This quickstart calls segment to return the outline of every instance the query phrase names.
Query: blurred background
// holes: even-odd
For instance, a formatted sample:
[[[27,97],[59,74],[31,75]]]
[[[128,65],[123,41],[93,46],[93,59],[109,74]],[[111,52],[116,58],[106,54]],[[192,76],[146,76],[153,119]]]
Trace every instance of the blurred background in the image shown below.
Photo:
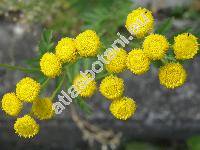
[[[152,67],[151,71],[141,76],[136,76],[127,71],[119,75],[124,78],[126,87],[125,91],[125,95],[134,98],[138,104],[138,108],[134,117],[128,121],[124,122],[114,119],[111,115],[108,109],[108,102],[98,93],[87,102],[93,109],[92,114],[87,114],[79,108],[68,107],[62,114],[57,116],[52,120],[40,122],[41,130],[39,135],[32,139],[25,139],[17,137],[13,130],[13,123],[16,119],[8,117],[0,109],[0,150],[37,150],[41,149],[46,150],[104,150],[108,149],[131,150],[200,150],[200,58],[196,57],[193,61],[189,61],[184,65],[188,73],[188,78],[186,84],[182,87],[175,90],[168,90],[160,85],[157,76],[158,69]],[[45,28],[54,30],[55,41],[64,36],[74,37],[83,30],[88,28],[93,29],[97,32],[105,46],[108,48],[117,37],[116,32],[127,34],[124,24],[128,13],[132,10],[138,7],[145,7],[153,11],[155,19],[156,33],[166,34],[170,41],[173,41],[173,36],[183,32],[190,32],[199,38],[200,32],[200,0],[95,0],[0,0],[0,63],[5,63],[13,65],[29,66],[28,60],[34,59],[38,52],[38,41],[40,40],[43,29]],[[27,75],[18,71],[14,71],[0,68],[0,98],[6,92],[13,91],[18,80]],[[132,47],[140,47],[140,40],[135,40],[128,46],[127,51]],[[48,92],[51,93],[51,86]],[[24,109],[24,114],[28,111]],[[52,87],[56,83],[52,83]]]

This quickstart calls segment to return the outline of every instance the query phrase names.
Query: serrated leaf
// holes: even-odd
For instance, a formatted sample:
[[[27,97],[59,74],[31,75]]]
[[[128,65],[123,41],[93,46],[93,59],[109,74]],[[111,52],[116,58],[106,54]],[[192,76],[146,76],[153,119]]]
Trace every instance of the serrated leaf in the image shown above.
[[[54,43],[53,40],[53,31],[51,30],[44,29],[43,33],[42,34],[41,39],[39,43],[39,49],[40,55],[42,55],[47,52],[52,52],[53,50]]]

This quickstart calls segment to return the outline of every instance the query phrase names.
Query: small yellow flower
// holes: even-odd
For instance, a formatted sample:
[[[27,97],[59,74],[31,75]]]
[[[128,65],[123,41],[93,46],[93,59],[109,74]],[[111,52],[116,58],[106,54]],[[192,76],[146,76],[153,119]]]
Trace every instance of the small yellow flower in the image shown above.
[[[107,55],[108,59],[109,58],[111,57],[108,55],[113,55],[113,52],[115,56],[110,62],[109,60],[109,64],[106,64],[106,68],[108,72],[119,73],[125,70],[126,66],[126,62],[127,54],[125,50],[121,49],[117,49],[117,50],[110,51]]]
[[[144,51],[151,60],[158,60],[162,59],[165,55],[167,51],[169,48],[169,44],[166,38],[165,37],[165,36],[157,34],[152,34],[148,36],[147,36],[144,41],[143,43],[143,47]]]
[[[175,55],[177,59],[185,60],[186,59],[190,59],[194,57],[197,53],[199,49],[197,39],[198,38],[193,35],[189,33],[184,33],[182,34],[181,34],[174,38],[175,43],[174,43],[173,47]]]
[[[31,111],[35,117],[36,116],[39,120],[43,120],[50,119],[53,117],[54,112],[52,108],[52,101],[48,98],[40,98],[42,99],[38,99],[34,102],[33,103]]]
[[[77,91],[78,91],[80,96],[83,97],[91,97],[95,92],[97,88],[96,83],[97,82],[95,80],[91,80],[93,81],[87,79],[91,78],[91,76],[89,75],[85,76],[79,75],[74,79],[73,84],[76,90]]]
[[[139,49],[133,49],[132,51],[128,53],[127,62],[127,68],[129,69],[135,74],[139,75],[144,73],[148,71],[150,67],[150,61],[146,55],[143,50]]]
[[[153,31],[154,25],[154,19],[152,15],[152,14],[153,13],[145,8],[141,8],[141,7],[137,9],[132,11],[130,14],[128,14],[126,22],[126,25],[125,25],[127,29],[130,33],[138,38],[144,37],[147,34],[151,33]]]
[[[41,85],[40,87],[40,83],[36,82],[36,81],[29,77],[25,77],[27,78],[24,78],[17,83],[16,88],[16,94],[19,99],[26,102],[33,102],[38,96],[40,91]]]
[[[185,83],[187,75],[186,71],[185,70],[181,64],[177,63],[169,63],[163,66],[159,69],[159,76],[160,84],[168,88],[173,89],[177,87],[181,86]]]
[[[16,93],[8,93],[4,95],[2,101],[2,110],[4,110],[8,115],[12,116],[16,116],[21,112],[23,105],[23,103],[19,100],[15,94]]]
[[[112,102],[109,108],[111,113],[114,114],[112,115],[118,119],[122,120],[126,120],[130,118],[135,113],[136,109],[137,106],[135,101],[133,99],[126,97],[124,97],[113,101]]]
[[[29,138],[30,138],[36,135],[37,133],[38,135],[39,130],[39,126],[33,118],[28,115],[26,115],[20,118],[17,118],[16,123],[15,121],[14,127],[15,133],[19,135],[20,137]]]
[[[75,40],[75,44],[79,54],[81,54],[79,55],[85,57],[92,56],[96,56],[97,52],[98,54],[98,50],[100,47],[100,40],[98,36],[95,31],[91,30],[87,30],[83,32],[78,35]]]
[[[101,94],[107,98],[112,100],[115,99],[120,98],[122,95],[124,91],[124,83],[123,79],[116,77],[118,76],[111,75],[106,77],[101,81],[100,88],[100,90]]]
[[[40,66],[41,70],[45,76],[46,75],[48,77],[52,78],[56,78],[55,77],[60,75],[62,67],[61,63],[55,54],[51,53],[45,53],[42,57],[40,61]]]
[[[55,49],[56,49],[56,56],[58,56],[58,57],[63,63],[70,62],[74,62],[76,60],[77,56],[77,52],[74,41],[72,38],[65,37],[67,38],[62,38],[58,43]]]

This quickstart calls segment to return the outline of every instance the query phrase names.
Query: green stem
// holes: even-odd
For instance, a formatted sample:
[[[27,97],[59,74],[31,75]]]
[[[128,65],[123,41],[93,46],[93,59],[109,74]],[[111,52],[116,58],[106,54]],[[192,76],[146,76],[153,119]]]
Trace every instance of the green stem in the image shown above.
[[[50,78],[48,78],[42,83],[41,88],[41,89],[45,88],[48,83],[50,80]]]
[[[103,74],[96,77],[95,79],[96,81],[100,80],[105,77],[111,74],[107,72]]]
[[[18,70],[24,72],[39,72],[39,70],[35,68],[29,69],[19,66],[15,66],[7,64],[0,64],[0,68],[1,67],[13,70]]]
[[[65,73],[63,73],[63,75],[62,79],[57,87],[54,91],[50,98],[52,100],[53,100],[58,92],[62,86],[64,82],[65,78]]]

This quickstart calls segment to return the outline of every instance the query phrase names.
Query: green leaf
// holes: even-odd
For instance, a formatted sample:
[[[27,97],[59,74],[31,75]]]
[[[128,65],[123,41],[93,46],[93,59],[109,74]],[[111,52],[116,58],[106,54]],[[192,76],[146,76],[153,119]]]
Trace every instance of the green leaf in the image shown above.
[[[200,136],[196,136],[189,138],[187,141],[187,143],[189,150],[200,150]]]
[[[167,18],[169,19],[166,19],[159,25],[158,26],[155,33],[162,34],[166,34],[171,30],[173,23],[173,19],[171,18]]]
[[[39,49],[40,55],[42,55],[47,52],[52,52],[54,47],[53,36],[53,32],[52,30],[44,29],[43,33],[42,34],[41,39],[39,43]]]
[[[132,143],[128,143],[126,146],[125,150],[161,150],[161,148],[152,144],[144,142],[130,142]]]
[[[152,65],[157,68],[161,68],[159,67],[163,66],[163,62],[160,60],[156,60],[158,61],[152,61]]]
[[[87,114],[90,115],[92,112],[92,108],[87,104],[83,98],[79,97],[78,96],[75,100],[76,103],[82,111],[83,111]]]

